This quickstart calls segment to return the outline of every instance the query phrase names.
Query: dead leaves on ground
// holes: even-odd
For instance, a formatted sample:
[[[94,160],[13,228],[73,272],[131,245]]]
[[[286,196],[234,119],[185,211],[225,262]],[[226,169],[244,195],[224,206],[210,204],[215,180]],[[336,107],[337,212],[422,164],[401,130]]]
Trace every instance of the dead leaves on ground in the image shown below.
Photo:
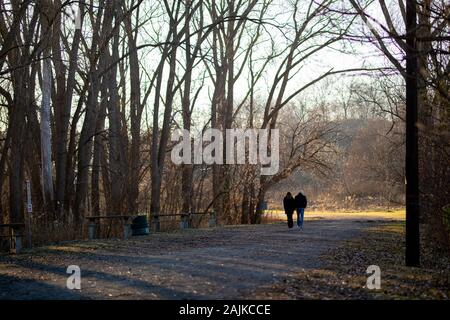
[[[328,252],[322,256],[323,268],[303,270],[279,283],[270,287],[262,288],[253,294],[255,298],[268,299],[450,299],[450,258],[441,256],[436,256],[424,250],[422,268],[409,268],[404,266],[404,222],[393,222],[368,229],[364,236],[347,242],[343,245]],[[366,270],[369,265],[378,265],[381,269],[381,290],[370,290],[366,288],[367,277]]]

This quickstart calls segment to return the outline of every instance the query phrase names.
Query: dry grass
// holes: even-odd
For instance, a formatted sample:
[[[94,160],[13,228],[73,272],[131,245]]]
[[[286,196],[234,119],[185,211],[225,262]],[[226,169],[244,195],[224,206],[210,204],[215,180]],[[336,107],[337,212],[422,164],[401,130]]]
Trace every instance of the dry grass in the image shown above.
[[[311,211],[305,210],[305,220],[336,219],[366,219],[379,220],[384,219],[400,221],[404,221],[406,216],[405,209],[399,209],[395,210],[379,210],[357,211]],[[268,222],[283,220],[283,222],[286,218],[284,211],[278,210],[267,210],[263,217],[263,221]]]

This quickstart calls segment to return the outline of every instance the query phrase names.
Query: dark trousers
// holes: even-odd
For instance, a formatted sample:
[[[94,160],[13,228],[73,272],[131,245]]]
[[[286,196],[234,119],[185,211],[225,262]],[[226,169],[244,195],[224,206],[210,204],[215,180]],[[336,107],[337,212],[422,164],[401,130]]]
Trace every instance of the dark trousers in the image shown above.
[[[293,222],[293,212],[286,212],[288,223],[288,227],[291,228],[292,228],[294,223]]]

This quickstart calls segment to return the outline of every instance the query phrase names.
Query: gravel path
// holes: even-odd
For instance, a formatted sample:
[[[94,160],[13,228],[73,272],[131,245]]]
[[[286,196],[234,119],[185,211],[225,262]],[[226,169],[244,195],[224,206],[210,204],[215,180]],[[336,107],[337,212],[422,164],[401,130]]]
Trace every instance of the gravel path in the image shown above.
[[[248,293],[260,287],[278,281],[287,275],[301,269],[319,268],[321,266],[319,256],[327,250],[337,246],[344,240],[360,235],[363,230],[377,222],[370,220],[320,220],[307,222],[303,231],[289,230],[281,223],[265,225],[227,227],[211,229],[189,230],[182,232],[153,234],[145,237],[136,237],[126,241],[120,240],[111,240],[83,241],[37,249],[31,254],[24,254],[17,256],[0,256],[0,299],[218,299],[253,298]],[[66,270],[69,265],[78,265],[81,269],[81,290],[70,290],[66,288],[67,277]]]

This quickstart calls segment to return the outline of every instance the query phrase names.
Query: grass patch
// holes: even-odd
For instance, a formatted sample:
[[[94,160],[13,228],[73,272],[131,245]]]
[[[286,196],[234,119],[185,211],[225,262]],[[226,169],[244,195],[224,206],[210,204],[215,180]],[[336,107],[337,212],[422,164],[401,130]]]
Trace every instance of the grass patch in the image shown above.
[[[324,219],[371,219],[375,220],[380,219],[385,219],[403,221],[405,220],[406,214],[405,209],[387,210],[379,210],[357,211],[309,211],[306,208],[305,213],[305,220],[308,221]],[[285,220],[286,218],[284,211],[280,210],[269,210],[264,213],[263,218],[264,221],[276,221]],[[294,218],[296,215],[294,212]]]

